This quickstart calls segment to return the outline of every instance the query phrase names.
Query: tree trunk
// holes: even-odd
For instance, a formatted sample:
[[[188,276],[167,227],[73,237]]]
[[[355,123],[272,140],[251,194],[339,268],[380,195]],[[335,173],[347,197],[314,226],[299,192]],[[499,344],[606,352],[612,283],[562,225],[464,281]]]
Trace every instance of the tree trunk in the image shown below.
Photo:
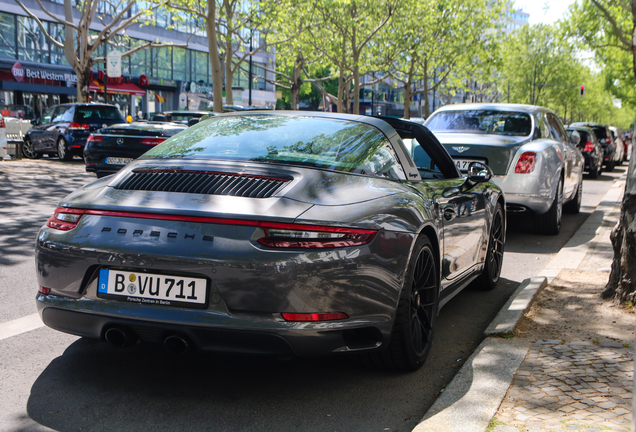
[[[427,119],[430,115],[429,94],[428,77],[426,68],[425,66],[423,73],[423,93],[422,93],[424,97],[424,114]],[[426,66],[426,61],[425,64]]]
[[[75,69],[77,77],[77,103],[85,103],[89,101],[90,93],[90,65],[85,70]]]
[[[353,108],[352,113],[358,115],[356,114],[360,114],[360,76],[358,62],[360,57],[356,55],[353,59],[354,64],[353,67]]]
[[[301,74],[304,64],[304,58],[301,52],[299,52],[296,58],[293,69],[292,74],[292,80],[290,88],[291,92],[291,110],[299,110],[300,91],[302,84]]]
[[[636,146],[632,137],[632,151],[627,176],[627,180],[621,210],[619,222],[612,232],[611,237],[614,252],[614,256],[609,280],[601,296],[605,299],[613,298],[621,303],[629,301],[636,305],[636,261],[633,257],[636,257],[636,175],[635,171],[636,159]]]
[[[213,99],[213,111],[219,113],[223,113],[223,98],[222,94],[223,88],[223,77],[218,49],[216,27],[216,7],[209,7],[208,10],[206,23],[208,39],[209,55],[212,71]]]
[[[228,35],[225,40],[226,49],[225,50],[225,95],[226,105],[234,105],[233,94],[232,90],[233,78],[233,65],[232,58],[233,60],[232,38]]]
[[[344,112],[344,108],[343,99],[345,90],[344,87],[344,72],[343,67],[338,68],[340,69],[338,80],[338,92],[337,111],[338,113],[342,113]]]
[[[411,83],[410,78],[405,85],[404,88],[404,113],[403,115],[406,120],[410,119],[411,112],[410,109],[410,100],[412,96],[411,89]]]

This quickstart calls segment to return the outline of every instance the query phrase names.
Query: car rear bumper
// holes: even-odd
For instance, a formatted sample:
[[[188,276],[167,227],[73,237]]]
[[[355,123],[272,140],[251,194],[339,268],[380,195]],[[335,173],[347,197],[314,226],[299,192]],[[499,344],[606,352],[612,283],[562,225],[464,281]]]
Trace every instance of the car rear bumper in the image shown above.
[[[529,211],[539,214],[546,213],[550,208],[554,200],[551,186],[543,176],[520,174],[512,174],[505,176],[494,176],[492,181],[496,184],[503,190],[506,198],[507,208],[511,214],[516,213],[523,213]]]
[[[293,323],[272,319],[268,327],[247,318],[234,318],[231,326],[225,326],[145,320],[105,314],[103,310],[99,312],[77,309],[77,300],[67,299],[38,293],[36,303],[41,318],[45,325],[56,330],[84,337],[103,340],[105,332],[111,328],[121,329],[132,335],[134,340],[151,344],[162,344],[168,336],[178,335],[191,342],[196,350],[211,352],[278,356],[315,356],[373,350],[381,348],[388,341],[392,322],[363,322],[358,320],[354,323],[339,322],[305,323]]]

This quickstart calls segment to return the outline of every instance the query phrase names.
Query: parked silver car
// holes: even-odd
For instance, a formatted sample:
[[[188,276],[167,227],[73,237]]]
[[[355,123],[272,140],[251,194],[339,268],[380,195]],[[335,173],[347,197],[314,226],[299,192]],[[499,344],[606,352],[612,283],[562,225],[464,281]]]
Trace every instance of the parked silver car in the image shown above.
[[[536,228],[540,233],[556,235],[560,232],[562,211],[578,213],[581,202],[584,159],[579,149],[572,144],[559,118],[549,109],[536,106],[508,104],[457,104],[443,107],[436,111],[425,124],[437,137],[449,153],[461,171],[465,171],[472,161],[486,162],[495,175],[492,180],[505,192],[508,211],[512,213],[534,212]]]

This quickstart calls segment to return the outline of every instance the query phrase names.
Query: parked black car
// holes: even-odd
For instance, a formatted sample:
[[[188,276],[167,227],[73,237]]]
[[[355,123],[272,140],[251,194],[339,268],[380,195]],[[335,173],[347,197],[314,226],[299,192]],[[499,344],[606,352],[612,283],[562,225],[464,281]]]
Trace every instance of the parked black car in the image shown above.
[[[580,141],[576,145],[581,151],[585,159],[585,166],[584,170],[589,173],[591,178],[596,179],[602,170],[604,155],[604,151],[603,147],[596,136],[592,128],[584,126],[570,126],[565,129],[574,144],[573,136],[574,130],[580,135]]]
[[[116,106],[103,104],[79,104],[73,103],[54,106],[48,109],[33,127],[27,133],[24,139],[23,154],[28,158],[34,159],[40,157],[44,154],[56,155],[63,160],[71,160],[74,155],[82,156],[84,147],[91,132],[118,123],[125,123],[124,117]]]
[[[88,137],[84,151],[85,162],[87,172],[95,172],[96,176],[100,178],[117,172],[127,164],[163,141],[187,128],[187,126],[181,124],[169,123],[138,122],[118,124],[98,130]]]
[[[591,128],[594,132],[598,140],[602,144],[604,151],[604,160],[603,164],[608,172],[612,171],[616,164],[615,160],[616,146],[612,138],[611,132],[608,126],[604,124],[585,122],[577,122],[571,124],[570,127],[579,126],[586,126]]]
[[[150,121],[164,121],[184,124],[189,126],[197,123],[200,118],[210,113],[206,111],[167,111],[169,112],[155,113],[150,114]]]

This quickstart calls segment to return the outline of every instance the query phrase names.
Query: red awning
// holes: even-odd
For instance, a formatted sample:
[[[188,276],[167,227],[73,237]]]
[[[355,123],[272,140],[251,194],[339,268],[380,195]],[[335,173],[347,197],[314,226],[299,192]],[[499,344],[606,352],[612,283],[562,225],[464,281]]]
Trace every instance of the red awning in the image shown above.
[[[136,85],[131,83],[125,83],[121,84],[108,84],[107,88],[108,94],[129,94],[141,96],[145,96],[145,91]],[[103,84],[95,80],[91,82],[89,90],[104,93],[104,88]]]

